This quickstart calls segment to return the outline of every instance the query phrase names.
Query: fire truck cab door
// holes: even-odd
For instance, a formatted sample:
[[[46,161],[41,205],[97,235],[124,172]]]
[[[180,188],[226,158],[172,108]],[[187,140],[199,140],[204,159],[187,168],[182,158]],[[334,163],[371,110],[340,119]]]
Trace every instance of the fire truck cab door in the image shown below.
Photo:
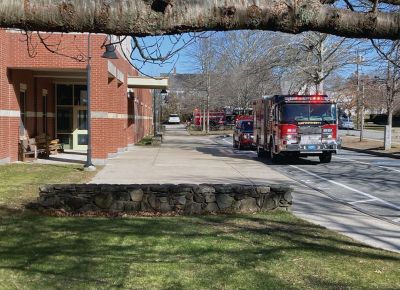
[[[278,106],[277,105],[273,105],[271,109],[271,116],[272,120],[270,128],[270,133],[269,131],[270,136],[267,141],[269,143],[271,139],[271,137],[274,143],[273,145],[276,144],[276,140],[275,139],[278,134],[278,130],[279,114]]]

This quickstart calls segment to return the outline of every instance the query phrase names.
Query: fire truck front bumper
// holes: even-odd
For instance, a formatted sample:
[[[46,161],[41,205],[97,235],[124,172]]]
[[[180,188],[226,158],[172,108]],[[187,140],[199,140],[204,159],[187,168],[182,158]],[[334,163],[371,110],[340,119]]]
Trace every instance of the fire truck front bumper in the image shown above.
[[[336,153],[339,148],[340,150],[340,145],[336,142],[331,142],[331,143],[309,144],[294,144],[282,145],[281,147],[281,151],[298,152],[300,152],[300,154],[316,154],[328,151],[329,152]]]
[[[239,139],[239,141],[242,146],[251,147],[253,146],[254,142],[253,135],[247,134],[242,134]]]
[[[241,145],[246,146],[252,146],[254,142],[253,143],[253,138],[245,139],[241,138],[240,141]]]

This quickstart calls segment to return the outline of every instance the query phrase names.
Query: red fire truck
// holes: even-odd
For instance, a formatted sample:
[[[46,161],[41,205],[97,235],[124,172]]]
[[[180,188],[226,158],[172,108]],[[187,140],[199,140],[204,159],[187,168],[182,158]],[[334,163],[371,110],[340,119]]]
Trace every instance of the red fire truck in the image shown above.
[[[209,115],[210,117],[210,126],[212,126],[223,125],[224,123],[225,115],[223,111],[210,111]],[[199,127],[202,126],[204,115],[204,111],[203,113],[200,109],[196,108],[194,111],[193,115],[194,117],[193,123],[194,125]]]
[[[252,116],[252,108],[248,108],[244,109],[240,108],[225,107],[218,111],[209,111],[210,117],[210,127],[220,126],[224,125],[225,126],[234,126],[239,118],[243,116]],[[195,108],[193,115],[193,124],[198,127],[202,126],[204,115],[204,111],[202,111],[198,108]]]
[[[297,157],[304,156],[319,156],[320,163],[329,163],[332,157],[332,153],[336,153],[339,148],[336,105],[327,95],[275,95],[273,96],[266,96],[254,102],[254,140],[257,151],[259,157],[268,156],[274,161],[281,156]]]

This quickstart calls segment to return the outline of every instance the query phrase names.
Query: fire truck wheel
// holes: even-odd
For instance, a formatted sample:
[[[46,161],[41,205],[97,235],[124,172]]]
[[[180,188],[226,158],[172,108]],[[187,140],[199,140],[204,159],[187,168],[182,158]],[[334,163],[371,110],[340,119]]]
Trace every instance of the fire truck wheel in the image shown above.
[[[285,157],[290,161],[296,161],[300,158],[300,154],[296,152],[292,152],[292,153],[286,156]]]
[[[319,156],[320,163],[330,163],[332,158],[332,153],[324,153],[320,155]]]
[[[257,154],[258,158],[264,158],[266,154],[265,153],[264,149],[260,148],[262,147],[257,146]]]
[[[274,153],[273,146],[272,142],[270,142],[269,149],[269,156],[271,161],[273,162],[277,162],[279,158],[279,155]]]

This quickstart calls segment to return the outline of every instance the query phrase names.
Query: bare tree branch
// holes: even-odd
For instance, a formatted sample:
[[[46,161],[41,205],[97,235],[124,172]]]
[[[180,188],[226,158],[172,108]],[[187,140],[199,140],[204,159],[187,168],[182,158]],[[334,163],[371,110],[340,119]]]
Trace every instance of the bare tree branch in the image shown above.
[[[388,51],[385,52],[382,48],[375,40],[371,39],[371,43],[379,55],[379,56],[388,61],[394,66],[400,68],[400,60],[396,58],[391,57],[392,54],[396,48],[397,47],[400,45],[400,43],[396,43],[391,46]]]
[[[398,12],[392,12],[388,9],[380,10],[375,13],[357,12],[325,3],[332,3],[332,1],[304,0],[289,1],[285,0],[261,0],[257,1],[249,0],[176,0],[172,1],[126,0],[113,1],[99,0],[71,0],[67,1],[51,0],[0,0],[0,27],[17,28],[27,30],[69,32],[89,32],[119,35],[129,35],[140,36],[170,34],[174,34],[192,31],[252,29],[280,31],[291,33],[298,33],[311,30],[326,33],[336,34],[343,37],[400,39],[400,16]],[[386,0],[381,2],[393,5],[400,5],[400,0]]]
[[[55,54],[75,60],[79,62],[84,62],[87,60],[87,56],[82,52],[81,52],[79,47],[72,42],[72,44],[78,52],[78,53],[74,55],[68,54],[63,52],[64,48],[70,44],[63,43],[63,34],[54,35],[51,33],[34,32],[24,31],[20,31],[23,36],[23,40],[22,41],[26,42],[28,55],[32,58],[36,57],[37,53],[37,49],[39,45],[43,46],[46,50],[53,54]]]
[[[354,12],[355,11],[352,4],[347,0],[344,0],[344,1],[349,9]]]

